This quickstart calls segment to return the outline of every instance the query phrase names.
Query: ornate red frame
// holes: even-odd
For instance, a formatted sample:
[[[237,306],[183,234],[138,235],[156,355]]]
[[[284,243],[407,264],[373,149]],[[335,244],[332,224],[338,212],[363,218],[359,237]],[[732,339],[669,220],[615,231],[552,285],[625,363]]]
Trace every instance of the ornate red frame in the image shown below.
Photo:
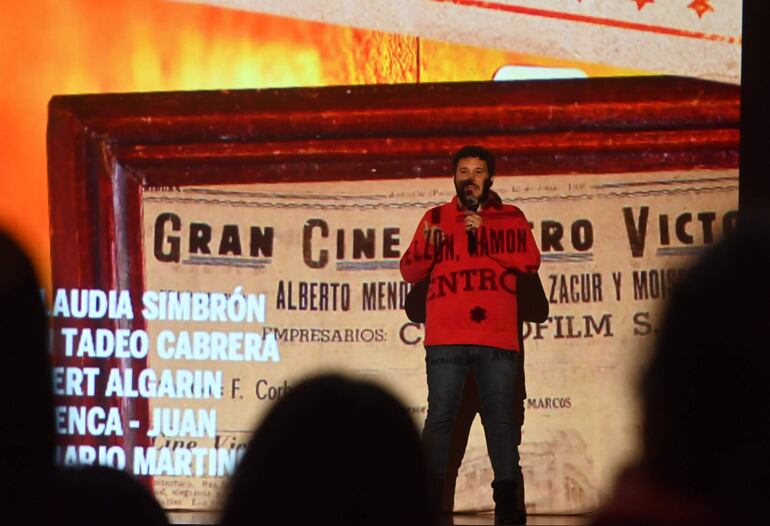
[[[467,83],[369,86],[233,91],[54,96],[49,107],[48,160],[53,288],[128,289],[134,298],[140,298],[144,285],[141,195],[145,188],[261,182],[385,179],[449,174],[451,153],[463,144],[476,143],[490,147],[498,157],[498,173],[517,175],[532,174],[634,172],[708,168],[738,168],[739,155],[740,87],[684,78],[640,77],[505,83]],[[119,406],[124,417],[149,422],[148,401],[141,399],[111,400],[94,398],[64,401],[69,404]],[[137,433],[118,438],[61,437],[62,444],[121,445],[130,450],[133,445],[150,445]],[[130,322],[53,319],[54,331],[64,326],[144,328],[138,315]],[[124,366],[139,370],[147,364],[85,359],[76,365],[108,368]],[[54,363],[66,363],[60,351],[55,349]]]

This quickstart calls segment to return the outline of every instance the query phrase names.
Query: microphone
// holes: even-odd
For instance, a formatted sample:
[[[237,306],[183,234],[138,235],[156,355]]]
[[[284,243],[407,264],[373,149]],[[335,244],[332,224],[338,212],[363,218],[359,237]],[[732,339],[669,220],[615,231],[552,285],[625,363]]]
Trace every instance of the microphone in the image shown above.
[[[467,229],[466,232],[468,244],[468,252],[472,255],[476,255],[477,247],[477,242],[475,229]],[[468,196],[465,200],[465,205],[466,209],[472,212],[476,212],[479,207],[479,203],[478,199],[472,196]]]

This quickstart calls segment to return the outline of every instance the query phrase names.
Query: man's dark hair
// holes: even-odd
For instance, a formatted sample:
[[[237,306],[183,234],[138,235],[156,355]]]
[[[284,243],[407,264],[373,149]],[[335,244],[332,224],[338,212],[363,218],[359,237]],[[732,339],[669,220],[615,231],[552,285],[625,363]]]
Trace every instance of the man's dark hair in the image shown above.
[[[495,157],[490,151],[480,146],[470,145],[461,148],[454,156],[452,160],[452,174],[455,175],[459,161],[464,158],[477,158],[486,162],[488,172],[490,177],[495,176]]]

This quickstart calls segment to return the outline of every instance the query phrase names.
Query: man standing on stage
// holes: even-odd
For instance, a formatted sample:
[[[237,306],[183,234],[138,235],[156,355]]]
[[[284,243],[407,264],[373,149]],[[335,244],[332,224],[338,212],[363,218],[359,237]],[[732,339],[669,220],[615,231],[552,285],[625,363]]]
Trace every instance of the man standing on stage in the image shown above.
[[[538,271],[540,255],[527,220],[519,208],[503,204],[498,195],[491,191],[495,169],[495,159],[489,151],[479,146],[465,146],[453,158],[454,182],[457,194],[450,202],[428,210],[422,218],[411,243],[400,262],[401,274],[406,281],[414,284],[430,276],[426,308],[425,338],[428,391],[428,410],[423,435],[428,450],[429,468],[437,488],[443,488],[453,427],[466,376],[471,366],[475,373],[479,390],[480,412],[485,431],[488,452],[494,473],[493,490],[496,518],[502,523],[525,523],[526,515],[516,507],[516,494],[520,473],[517,443],[518,423],[514,421],[513,406],[516,399],[516,377],[518,353],[517,300],[517,274]]]

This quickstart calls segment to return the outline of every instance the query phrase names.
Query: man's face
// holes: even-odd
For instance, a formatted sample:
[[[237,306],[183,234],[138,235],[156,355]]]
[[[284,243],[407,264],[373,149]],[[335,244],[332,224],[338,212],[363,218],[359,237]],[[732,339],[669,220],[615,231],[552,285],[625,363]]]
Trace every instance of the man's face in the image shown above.
[[[487,199],[492,182],[492,179],[489,174],[486,161],[473,157],[459,159],[454,177],[455,186],[458,197],[465,207],[467,197],[474,197],[479,203],[484,203]]]

